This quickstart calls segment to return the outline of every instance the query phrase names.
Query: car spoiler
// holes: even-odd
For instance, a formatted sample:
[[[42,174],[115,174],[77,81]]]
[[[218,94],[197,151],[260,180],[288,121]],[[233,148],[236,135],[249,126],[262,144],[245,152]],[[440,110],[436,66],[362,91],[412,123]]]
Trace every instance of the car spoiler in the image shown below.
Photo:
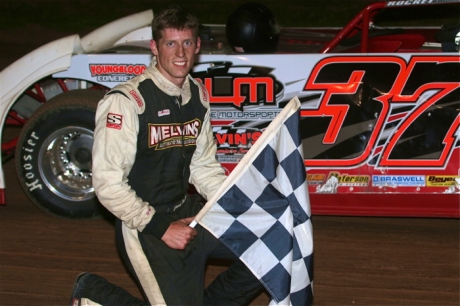
[[[151,24],[153,17],[153,10],[148,10],[143,12],[128,16],[107,24],[93,31],[81,39],[81,44],[86,53],[99,51],[112,46],[121,38],[133,31]]]
[[[386,1],[386,3],[385,7],[393,7],[412,6],[435,5],[452,3],[456,3],[460,2],[460,0],[393,0],[391,1]]]
[[[417,6],[436,5],[454,3],[460,3],[460,0],[395,0],[391,1],[382,1],[371,3],[360,12],[346,25],[340,30],[338,34],[325,45],[320,51],[320,53],[329,53],[340,43],[345,39],[350,37],[357,33],[359,28],[362,32],[361,37],[361,53],[366,53],[367,51],[369,28],[369,24],[372,16],[382,9],[388,9],[399,7]]]

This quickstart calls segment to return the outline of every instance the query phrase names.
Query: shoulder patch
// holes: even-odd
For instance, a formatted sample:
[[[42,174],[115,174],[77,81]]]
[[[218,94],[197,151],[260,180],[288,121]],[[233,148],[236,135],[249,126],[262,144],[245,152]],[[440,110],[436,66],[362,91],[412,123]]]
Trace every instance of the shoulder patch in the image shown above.
[[[118,93],[126,97],[135,107],[137,113],[140,114],[144,112],[145,108],[145,103],[143,98],[133,84],[132,84],[128,82],[126,83],[119,84],[112,89],[112,90],[107,93],[107,95],[111,94]]]
[[[201,83],[202,91],[203,98],[202,96],[203,101],[208,102],[208,94],[207,89],[205,85]]]
[[[108,113],[107,117],[106,126],[108,128],[114,129],[121,130],[122,127],[123,117],[121,114]]]
[[[202,80],[198,78],[192,78],[193,83],[194,83],[199,87],[201,95],[201,100],[206,103],[210,103],[209,102],[208,96],[209,97],[207,89],[205,85],[206,84],[203,84]]]
[[[144,105],[142,100],[136,92],[137,91],[132,90],[128,92],[130,93],[129,94],[134,98],[140,108],[141,107]]]

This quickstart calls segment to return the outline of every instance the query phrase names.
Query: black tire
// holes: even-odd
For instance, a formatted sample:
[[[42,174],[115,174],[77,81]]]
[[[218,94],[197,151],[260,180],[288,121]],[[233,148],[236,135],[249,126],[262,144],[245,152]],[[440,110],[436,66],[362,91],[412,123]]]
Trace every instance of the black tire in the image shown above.
[[[15,154],[16,169],[19,181],[26,194],[37,207],[50,214],[71,219],[90,219],[100,217],[105,210],[98,201],[93,189],[91,168],[92,162],[92,150],[96,104],[104,96],[104,91],[94,90],[73,90],[61,94],[51,99],[38,109],[28,120],[20,134]]]

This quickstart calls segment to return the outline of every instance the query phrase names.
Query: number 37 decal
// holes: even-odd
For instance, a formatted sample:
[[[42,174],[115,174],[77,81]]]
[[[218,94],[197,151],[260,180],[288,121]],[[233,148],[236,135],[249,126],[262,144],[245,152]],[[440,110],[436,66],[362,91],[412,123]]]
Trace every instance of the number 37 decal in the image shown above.
[[[376,167],[435,168],[444,168],[458,145],[460,121],[460,56],[426,56],[412,56],[409,61],[395,56],[376,56],[372,57],[350,56],[331,57],[323,59],[314,68],[304,87],[304,91],[320,93],[319,103],[313,108],[303,108],[300,114],[305,125],[302,129],[302,136],[307,145],[305,164],[310,167],[353,167],[366,163],[374,163]]]

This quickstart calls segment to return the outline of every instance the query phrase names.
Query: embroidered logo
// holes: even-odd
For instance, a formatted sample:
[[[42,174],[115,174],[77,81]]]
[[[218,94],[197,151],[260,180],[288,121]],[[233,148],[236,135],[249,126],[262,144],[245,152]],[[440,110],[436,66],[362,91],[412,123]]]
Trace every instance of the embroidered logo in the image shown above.
[[[129,93],[133,96],[137,103],[139,107],[142,107],[143,105],[143,103],[141,99],[134,90],[131,90]]]
[[[106,127],[109,128],[120,130],[122,126],[122,117],[124,116],[117,114],[109,113],[107,116],[107,118]]]
[[[204,102],[208,102],[208,92],[206,87],[202,80],[198,78],[194,79],[199,83],[202,90],[202,98]]]
[[[204,85],[200,86],[202,87],[203,101],[208,102],[208,98],[207,100],[208,95],[206,87]]]
[[[160,150],[165,149],[172,147],[183,146],[192,146],[196,145],[196,139],[198,136],[201,126],[201,122],[198,118],[183,124],[177,123],[161,125],[153,124],[149,124],[149,147],[155,147],[156,150]]]
[[[170,115],[170,111],[169,109],[165,109],[165,110],[158,111],[158,116],[160,117],[168,115]]]

